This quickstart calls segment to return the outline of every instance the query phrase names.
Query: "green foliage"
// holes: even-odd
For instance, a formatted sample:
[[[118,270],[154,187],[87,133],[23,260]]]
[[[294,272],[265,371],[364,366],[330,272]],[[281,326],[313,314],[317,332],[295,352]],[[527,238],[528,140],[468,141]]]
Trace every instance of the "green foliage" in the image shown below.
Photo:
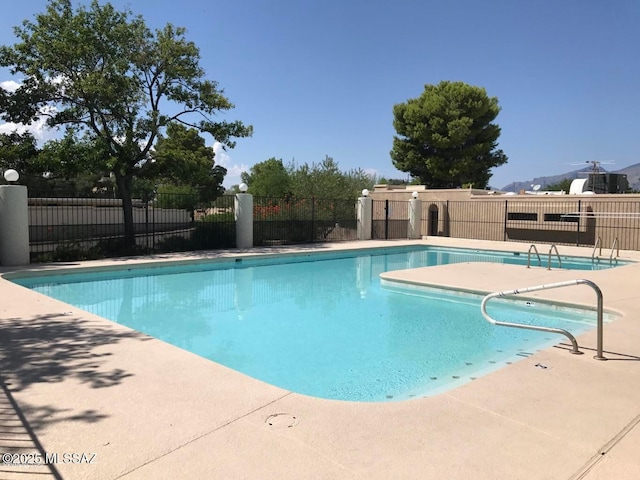
[[[361,195],[363,189],[372,189],[375,179],[361,169],[353,169],[342,173],[333,158],[327,156],[320,163],[304,164],[292,172],[292,182],[294,195],[301,197],[310,197],[330,199],[354,199]]]
[[[85,139],[79,141],[71,134],[61,139],[46,143],[42,149],[38,149],[35,138],[29,133],[19,134],[15,132],[8,134],[0,134],[0,169],[15,168],[21,175],[17,183],[28,187],[30,195],[49,196],[102,195],[113,196],[114,185],[108,174],[108,169],[100,167],[98,162],[102,157],[102,152],[97,149],[94,143]]]
[[[281,159],[277,159],[273,157],[265,161],[256,164],[251,167],[250,172],[242,172],[241,176],[241,180],[248,185],[248,192],[256,196],[262,196],[283,197],[288,195],[292,195],[292,181],[290,173],[283,164]]]
[[[199,51],[194,43],[186,40],[185,29],[168,24],[163,29],[151,31],[140,16],[134,16],[130,10],[117,11],[108,3],[102,5],[95,0],[88,6],[80,5],[74,10],[71,0],[50,0],[44,13],[37,15],[34,21],[25,20],[15,31],[18,41],[14,46],[0,46],[0,67],[9,67],[12,73],[25,77],[21,87],[11,93],[0,89],[0,115],[7,121],[29,123],[45,115],[50,127],[63,127],[72,134],[84,135],[106,153],[90,165],[99,171],[105,166],[113,173],[123,204],[126,243],[134,244],[134,236],[131,195],[133,179],[145,176],[153,164],[150,160],[152,148],[165,128],[174,123],[180,123],[212,135],[216,140],[229,147],[236,145],[232,138],[250,136],[253,130],[240,122],[215,121],[216,114],[234,108],[215,82],[205,79],[205,72],[199,65]]]
[[[406,179],[387,179],[383,177],[381,177],[378,181],[379,184],[394,185],[403,185],[416,184],[420,183],[418,179],[414,179],[410,181]],[[418,183],[414,183],[417,181]]]
[[[157,208],[174,209],[182,209],[190,211],[194,210],[198,202],[198,198],[199,196],[197,190],[192,187],[183,185],[181,186],[167,184],[159,186],[155,200],[155,205]]]
[[[29,133],[21,134],[13,132],[8,134],[4,133],[0,134],[0,168],[4,170],[12,168],[17,170],[22,175],[28,175],[33,174],[32,162],[37,158],[39,152],[36,145],[36,139]]]
[[[214,200],[225,192],[221,184],[226,174],[226,168],[214,164],[214,152],[212,148],[206,146],[205,141],[197,129],[189,128],[175,122],[168,125],[165,136],[159,137],[153,154],[148,176],[161,182],[165,189],[171,186],[188,186],[187,192],[196,192],[198,202],[206,202]]]
[[[52,252],[38,253],[32,255],[31,262],[36,263],[59,262],[82,261],[116,257],[123,256],[133,256],[146,254],[145,248],[140,246],[132,246],[124,244],[124,239],[110,239],[98,241],[94,246],[86,247],[78,242],[67,242],[60,245]]]
[[[543,191],[559,191],[563,190],[568,193],[570,190],[570,186],[573,180],[568,178],[566,178],[561,181],[554,184],[551,184],[546,186],[541,189]]]
[[[204,216],[200,221],[204,223],[213,222],[233,222],[235,226],[235,214],[232,212],[225,212],[219,213],[211,214]]]
[[[254,240],[257,245],[262,245],[271,240],[276,240],[286,243],[305,243],[327,238],[336,227],[355,227],[355,198],[345,199],[325,199],[292,197],[284,198],[274,198],[256,197],[254,201]]]
[[[298,165],[292,163],[286,167],[282,164],[282,160],[273,158],[255,165],[251,169],[249,173],[243,173],[242,179],[249,187],[248,192],[257,196],[309,198],[336,199],[353,199],[358,197],[363,189],[372,189],[375,179],[361,169],[355,169],[345,172],[341,171],[337,163],[327,155],[324,160],[318,163]]]
[[[443,81],[436,85],[426,85],[422,96],[394,106],[394,127],[397,133],[394,137],[393,148],[390,153],[395,167],[412,175],[431,188],[449,188],[471,183],[477,188],[484,188],[488,184],[491,168],[504,164],[508,159],[501,150],[497,150],[497,140],[500,134],[500,127],[492,122],[500,111],[497,98],[487,96],[485,89],[458,82]]]
[[[166,238],[160,241],[156,245],[157,252],[167,252],[227,248],[231,248],[235,246],[235,222],[197,222],[192,234],[188,237],[178,235]]]

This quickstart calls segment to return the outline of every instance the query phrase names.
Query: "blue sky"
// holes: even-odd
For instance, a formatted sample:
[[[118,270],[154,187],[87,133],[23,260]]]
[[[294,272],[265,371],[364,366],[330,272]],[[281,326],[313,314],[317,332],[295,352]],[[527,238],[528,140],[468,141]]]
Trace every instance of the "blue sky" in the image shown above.
[[[239,182],[239,171],[272,157],[304,164],[321,161],[327,154],[335,159],[342,170],[360,168],[390,178],[407,177],[393,167],[389,154],[394,136],[392,105],[420,95],[425,84],[436,84],[442,80],[461,81],[486,88],[488,95],[498,97],[502,110],[496,121],[502,129],[499,146],[509,158],[509,163],[494,170],[490,184],[494,187],[577,169],[576,163],[592,161],[613,162],[606,169],[615,170],[640,162],[640,62],[637,50],[640,43],[640,2],[636,0],[532,0],[525,2],[510,0],[374,0],[306,0],[183,1],[150,0],[114,1],[116,7],[130,6],[134,13],[141,14],[151,28],[170,23],[187,28],[187,35],[201,50],[201,63],[210,79],[217,80],[236,108],[224,115],[227,120],[240,120],[254,126],[254,137],[238,140],[237,147],[218,159],[230,170],[224,185]],[[28,0],[4,7],[0,21],[0,44],[14,44],[11,27],[45,9],[46,0]],[[0,70],[0,82],[12,79],[6,70]]]

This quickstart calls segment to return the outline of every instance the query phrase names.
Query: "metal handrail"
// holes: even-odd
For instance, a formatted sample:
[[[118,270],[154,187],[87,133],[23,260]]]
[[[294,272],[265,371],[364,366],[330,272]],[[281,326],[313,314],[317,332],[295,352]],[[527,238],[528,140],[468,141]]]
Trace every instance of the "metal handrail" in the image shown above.
[[[602,248],[601,241],[601,237],[598,237],[594,245],[594,248],[592,254],[592,262],[595,258],[599,258],[595,256],[596,249],[597,249],[599,245],[600,248],[598,257],[602,255]]]
[[[610,258],[609,256],[610,264],[611,264],[613,260],[614,249],[618,250],[617,251],[616,256],[616,261],[619,254],[619,250],[618,239],[617,236],[614,240],[613,245],[612,243]]]
[[[531,244],[528,251],[527,266],[527,268],[530,268],[531,252],[532,248],[534,250],[537,256],[538,260],[538,266],[541,266],[541,258],[535,244]]]
[[[570,333],[563,329],[498,321],[491,318],[486,311],[486,304],[492,298],[513,295],[541,290],[557,288],[568,286],[584,284],[589,286],[596,292],[597,298],[597,350],[594,359],[601,360],[607,360],[603,355],[603,297],[601,289],[592,281],[584,279],[578,279],[556,283],[522,288],[506,291],[491,293],[484,297],[481,304],[481,311],[484,318],[490,323],[497,325],[563,334],[568,337],[571,342],[573,347],[572,354],[581,354],[575,337]]]
[[[548,257],[548,265],[547,269],[551,271],[551,256],[552,250],[554,250],[555,248],[556,255],[558,258],[559,264],[559,268],[562,268],[562,265],[560,256],[556,245],[552,244],[549,250]]]

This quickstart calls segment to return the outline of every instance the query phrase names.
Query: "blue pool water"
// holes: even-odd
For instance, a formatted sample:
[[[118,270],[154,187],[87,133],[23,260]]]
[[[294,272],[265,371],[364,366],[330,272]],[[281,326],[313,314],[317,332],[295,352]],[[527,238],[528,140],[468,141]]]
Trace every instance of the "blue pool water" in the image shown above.
[[[150,335],[261,380],[292,391],[325,398],[361,401],[392,401],[433,394],[474,379],[542,348],[565,341],[565,337],[546,333],[492,326],[480,314],[481,297],[434,289],[387,288],[380,285],[379,274],[385,271],[462,261],[478,255],[511,264],[522,260],[522,256],[464,250],[405,247],[362,251],[251,259],[233,259],[226,261],[66,275],[26,277],[12,280],[42,293]],[[547,325],[566,329],[577,335],[595,327],[595,312],[539,305],[517,300],[490,302],[489,315],[500,320]],[[563,258],[563,264],[586,268],[590,261]]]

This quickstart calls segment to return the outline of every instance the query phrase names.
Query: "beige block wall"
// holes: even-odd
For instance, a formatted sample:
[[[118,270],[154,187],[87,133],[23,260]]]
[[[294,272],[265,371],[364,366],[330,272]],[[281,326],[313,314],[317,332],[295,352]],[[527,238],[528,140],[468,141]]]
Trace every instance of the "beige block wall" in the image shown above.
[[[462,189],[448,190],[428,190],[414,186],[402,189],[377,186],[370,196],[374,200],[391,200],[393,207],[391,218],[396,218],[401,210],[395,202],[411,200],[413,190],[423,202],[422,235],[432,235],[491,240],[507,240],[555,243],[579,243],[583,245],[592,245],[599,241],[603,247],[609,249],[615,240],[620,249],[640,250],[640,194],[596,195],[504,195],[498,192]],[[374,218],[384,218],[384,210],[374,214]],[[578,217],[570,217],[579,211]]]

